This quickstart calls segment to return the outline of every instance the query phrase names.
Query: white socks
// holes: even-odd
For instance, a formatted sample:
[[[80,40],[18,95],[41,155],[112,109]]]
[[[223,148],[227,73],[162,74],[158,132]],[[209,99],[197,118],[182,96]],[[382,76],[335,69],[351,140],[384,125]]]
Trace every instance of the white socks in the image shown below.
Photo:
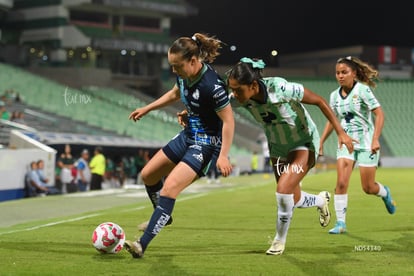
[[[340,195],[335,194],[334,197],[334,204],[336,215],[337,221],[340,221],[345,222],[346,218],[347,205],[348,201],[348,195],[346,194],[338,194]]]
[[[379,188],[379,193],[378,191],[377,196],[384,197],[388,196],[387,195],[387,192],[382,184],[378,182],[375,182],[378,184]]]
[[[278,209],[276,227],[276,235],[275,240],[278,240],[285,244],[288,231],[293,213],[294,203],[294,198],[293,194],[282,194],[276,193],[276,197]]]
[[[318,207],[322,208],[325,204],[325,200],[322,196],[306,193],[308,192],[301,191],[301,196],[299,200],[295,205],[294,207],[297,208],[308,208],[317,206]]]

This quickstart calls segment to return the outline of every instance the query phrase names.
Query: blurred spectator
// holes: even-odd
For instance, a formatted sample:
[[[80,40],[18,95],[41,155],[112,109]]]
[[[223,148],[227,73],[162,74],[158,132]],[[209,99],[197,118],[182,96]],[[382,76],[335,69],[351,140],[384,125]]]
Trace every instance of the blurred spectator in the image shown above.
[[[133,163],[130,162],[130,158],[127,156],[123,156],[122,159],[125,180],[131,176],[132,168],[133,167],[135,167]]]
[[[30,169],[26,175],[26,192],[27,192],[26,196],[28,197],[32,197],[45,195],[48,190],[46,186],[42,184],[37,173],[36,172],[37,168],[37,164],[35,160],[30,163]]]
[[[64,151],[60,156],[57,162],[58,167],[61,169],[60,172],[60,180],[62,184],[62,193],[72,192],[77,190],[74,184],[74,177],[72,173],[72,170],[74,166],[75,160],[72,155],[71,152],[71,148],[69,144],[66,144],[64,150]]]
[[[78,161],[77,164],[77,174],[76,179],[79,191],[86,191],[88,190],[91,179],[91,172],[89,166],[89,151],[86,149],[84,149],[81,154],[81,156]]]
[[[49,182],[49,180],[46,176],[44,172],[44,161],[40,159],[40,160],[37,161],[37,169],[36,171],[39,177],[40,181],[41,181],[46,184],[50,183]]]
[[[105,173],[106,166],[106,162],[102,147],[99,146],[95,148],[94,155],[92,159],[89,164],[89,165],[91,169],[92,176],[91,181],[90,190],[101,190],[102,188],[103,177]]]
[[[18,103],[22,102],[22,99],[19,93],[17,92],[15,95],[15,102]]]
[[[6,109],[6,105],[4,101],[0,101],[0,119],[9,120],[11,116],[11,115]]]
[[[256,151],[254,151],[252,156],[251,158],[250,169],[251,167],[250,174],[252,174],[257,173],[258,169],[259,160],[258,155]]]
[[[29,171],[26,179],[27,183],[26,182],[28,192],[28,196],[50,195],[60,194],[60,192],[56,187],[49,185],[41,180],[38,173],[38,162],[34,161],[33,160],[30,164],[30,171]]]
[[[114,179],[115,169],[115,165],[112,159],[108,157],[107,159],[106,157],[106,162],[105,173],[104,177],[106,181],[110,182],[111,186],[113,185]]]
[[[124,158],[119,158],[115,159],[117,160],[116,162],[114,174],[115,186],[117,187],[121,186],[122,187],[125,181],[126,176],[125,173],[126,168],[125,167]]]
[[[134,159],[134,163],[136,167],[136,174],[137,184],[141,184],[140,173],[142,169],[149,160],[150,159],[149,152],[148,150],[140,149],[139,148],[138,155],[136,155]]]
[[[14,90],[12,89],[7,89],[1,97],[1,100],[7,105],[11,105],[14,100],[16,95],[14,94],[16,94]]]
[[[128,160],[129,160],[130,167],[129,172],[129,176],[128,174],[129,178],[131,178],[136,179],[137,175],[137,167],[135,163],[135,159],[134,156],[129,156]]]
[[[18,111],[14,111],[11,113],[10,120],[11,121],[15,122],[14,121],[18,118]]]
[[[21,124],[26,124],[24,117],[24,112],[20,111],[13,111],[11,117],[10,116],[10,121],[11,121]]]
[[[142,169],[148,161],[149,159],[149,154],[148,150],[139,149],[138,153],[135,157],[135,161],[134,162],[136,167],[137,173],[138,174],[140,173]]]
[[[63,194],[62,187],[63,189],[63,185],[60,178],[61,170],[61,169],[58,165],[56,166],[55,167],[55,185]]]
[[[258,136],[257,141],[257,142],[261,144],[262,148],[262,153],[264,158],[263,171],[266,172],[271,172],[273,171],[270,158],[270,154],[267,137],[266,136],[264,133],[262,133]]]

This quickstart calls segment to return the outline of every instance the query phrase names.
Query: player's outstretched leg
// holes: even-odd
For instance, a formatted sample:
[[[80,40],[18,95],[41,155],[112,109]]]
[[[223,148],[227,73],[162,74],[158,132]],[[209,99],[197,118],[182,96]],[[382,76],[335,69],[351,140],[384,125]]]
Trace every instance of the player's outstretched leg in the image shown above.
[[[163,180],[160,180],[158,183],[152,186],[149,186],[145,185],[146,190],[149,197],[149,199],[150,199],[154,209],[157,207],[159,200],[160,194],[160,190],[162,189],[164,182]],[[138,230],[143,232],[147,229],[149,221],[146,221],[138,225]],[[173,219],[171,216],[166,225],[168,225],[172,224],[173,220]]]
[[[170,218],[175,204],[175,199],[162,196],[160,196],[159,201],[159,205],[155,209],[152,215],[147,228],[141,237],[136,241],[132,241],[126,240],[124,246],[127,251],[135,258],[141,258],[149,244],[152,240],[161,230],[166,224]]]

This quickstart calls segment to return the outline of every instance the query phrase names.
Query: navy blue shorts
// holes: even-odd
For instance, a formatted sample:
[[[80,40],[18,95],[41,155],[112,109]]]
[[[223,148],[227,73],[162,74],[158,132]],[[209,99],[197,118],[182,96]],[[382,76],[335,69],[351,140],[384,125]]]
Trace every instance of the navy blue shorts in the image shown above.
[[[163,151],[170,160],[176,164],[178,164],[180,161],[185,163],[191,167],[195,171],[199,177],[205,176],[209,169],[211,165],[216,165],[214,164],[217,160],[218,156],[220,152],[220,147],[209,144],[200,144],[191,139],[186,136],[184,131],[181,131],[178,135],[173,138],[167,145],[162,148]]]

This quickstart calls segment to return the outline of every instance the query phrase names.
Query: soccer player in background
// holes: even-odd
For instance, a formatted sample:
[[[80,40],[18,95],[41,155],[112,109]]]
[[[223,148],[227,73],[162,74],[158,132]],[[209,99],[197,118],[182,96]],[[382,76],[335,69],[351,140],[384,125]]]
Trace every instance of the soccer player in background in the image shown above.
[[[317,207],[319,211],[319,218],[321,226],[326,227],[330,220],[329,203],[330,195],[327,190],[315,195],[301,191],[300,182],[314,165],[316,160],[319,147],[319,135],[315,125],[302,103],[315,105],[319,107],[324,114],[333,125],[338,135],[340,145],[345,144],[351,153],[353,148],[351,137],[346,135],[328,104],[322,97],[305,88],[301,84],[289,82],[279,77],[262,78],[262,71],[266,65],[259,59],[242,58],[228,73],[227,83],[233,97],[240,103],[242,107],[246,108],[263,128],[267,137],[273,169],[277,184],[276,193],[277,209],[276,234],[271,246],[266,252],[269,255],[280,255],[284,252],[287,235],[293,213],[294,207],[300,208]]]
[[[387,211],[392,215],[396,210],[395,203],[391,196],[390,189],[375,180],[375,176],[380,156],[380,144],[379,140],[384,123],[384,114],[380,104],[373,93],[371,89],[376,87],[375,79],[378,79],[378,71],[373,68],[368,64],[355,57],[347,57],[338,59],[336,66],[336,79],[340,87],[334,90],[330,96],[330,105],[336,116],[340,119],[341,125],[348,135],[352,137],[356,142],[354,146],[354,152],[351,153],[342,148],[338,148],[337,153],[337,181],[335,190],[334,201],[335,211],[337,220],[335,227],[328,231],[332,234],[340,234],[346,232],[346,214],[348,206],[348,197],[347,192],[351,175],[356,162],[358,162],[361,179],[362,188],[365,193],[375,195],[381,197],[385,204]],[[321,137],[319,154],[323,155],[323,143],[329,136],[332,131],[332,125],[328,121]],[[373,113],[375,116],[375,121],[373,121]]]
[[[177,196],[196,179],[205,175],[209,168],[214,162],[224,177],[229,176],[232,170],[232,165],[228,157],[234,134],[234,122],[233,113],[224,83],[219,76],[208,63],[212,63],[219,54],[218,50],[221,46],[221,41],[215,38],[197,32],[191,37],[182,37],[176,40],[168,50],[168,59],[173,71],[177,75],[176,84],[162,96],[153,102],[132,112],[128,118],[135,121],[139,120],[149,112],[177,102],[181,99],[186,108],[188,123],[184,129],[150,159],[141,172],[142,179],[154,207],[154,211],[142,236],[136,241],[125,241],[125,248],[135,258],[142,257],[150,242],[161,230],[164,226],[172,222],[171,216]]]

